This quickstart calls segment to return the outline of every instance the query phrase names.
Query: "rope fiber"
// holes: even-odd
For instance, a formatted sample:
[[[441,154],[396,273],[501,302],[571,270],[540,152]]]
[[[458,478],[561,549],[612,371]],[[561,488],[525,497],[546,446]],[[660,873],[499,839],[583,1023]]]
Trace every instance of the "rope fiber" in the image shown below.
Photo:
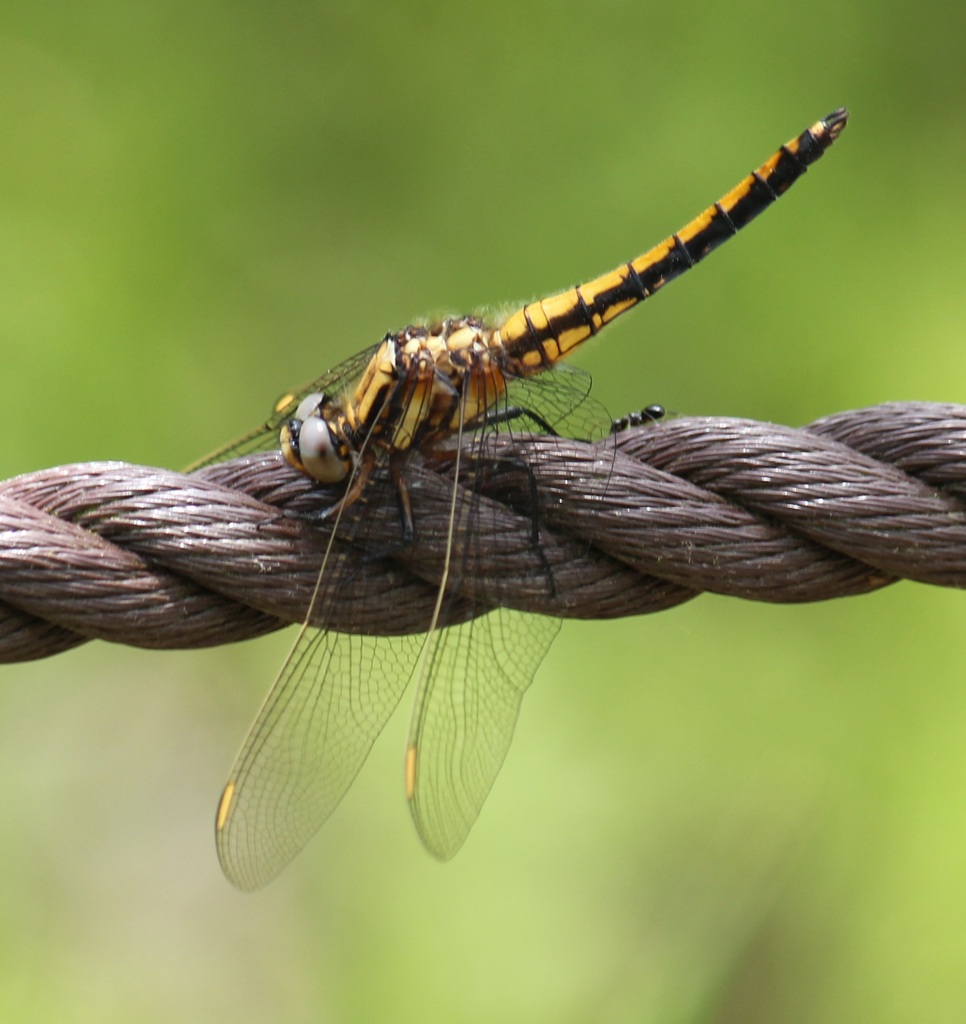
[[[495,435],[489,440],[482,496],[471,505],[474,517],[455,600],[448,602],[447,622],[458,621],[499,605],[564,617],[607,618],[651,612],[677,605],[705,591],[768,602],[804,602],[865,593],[903,578],[950,587],[966,586],[966,405],[895,403],[832,415],[801,429],[727,418],[677,418],[628,429],[595,444],[553,438]],[[286,466],[279,453],[270,451],[184,474],[114,462],[60,466],[0,482],[0,662],[44,658],[94,638],[155,649],[203,647],[257,636],[304,619],[321,565],[330,525],[317,517],[335,495]],[[427,628],[441,571],[452,488],[445,462],[412,457],[405,466],[417,533],[414,543],[400,544],[399,504],[391,486],[375,487],[345,513],[353,543],[336,538],[327,572],[339,573],[339,597],[317,624],[354,633],[419,633]]]

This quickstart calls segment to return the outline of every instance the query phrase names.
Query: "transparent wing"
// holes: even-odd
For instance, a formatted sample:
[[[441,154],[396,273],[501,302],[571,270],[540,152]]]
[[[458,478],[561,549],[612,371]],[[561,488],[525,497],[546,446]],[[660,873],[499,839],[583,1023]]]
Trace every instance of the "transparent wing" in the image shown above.
[[[248,892],[266,884],[288,864],[332,813],[359,771],[374,742],[397,705],[409,679],[423,640],[422,636],[370,637],[303,628],[239,753],[222,797],[216,823],[216,846],[224,873],[239,888]]]
[[[439,858],[450,858],[463,843],[501,767],[513,735],[521,700],[559,627],[559,620],[498,609],[479,619],[419,636],[369,638],[303,627],[238,756],[222,796],[216,824],[217,849],[225,875],[239,888],[250,891],[267,883],[283,869],[327,819],[349,787],[399,701],[422,650],[420,677],[407,754],[407,787],[418,832],[427,848]],[[610,425],[605,411],[587,399],[589,377],[564,368],[538,378],[513,381],[496,409],[465,438],[477,456],[490,429],[542,430],[545,423],[562,433],[589,436]],[[305,395],[314,391],[339,392],[353,385],[372,357],[374,347],[277,403],[274,414],[264,426],[205,459],[203,465],[278,445],[278,430]],[[451,522],[447,544],[459,552],[450,580],[455,585],[486,558],[480,517],[488,515],[470,485],[458,515]],[[317,597],[320,612],[339,595],[338,580],[325,578]],[[365,515],[350,528],[353,537],[364,541],[370,524]],[[509,408],[522,409],[532,417],[500,417]]]
[[[428,850],[440,859],[450,859],[463,844],[501,768],[512,739],[522,699],[560,627],[560,619],[497,608],[478,618],[430,634],[417,671],[417,689],[406,755],[406,790],[417,831]],[[486,576],[480,559],[492,558],[484,539],[496,526],[491,505],[475,493],[473,478],[481,469],[486,475],[485,437],[491,430],[545,433],[547,426],[561,434],[580,437],[601,436],[609,431],[610,419],[601,405],[588,398],[590,376],[565,365],[534,377],[507,379],[507,390],[465,436],[464,472],[458,475],[466,486],[464,499],[455,506],[448,541],[454,556],[448,584],[458,591],[461,578]],[[535,536],[526,541],[539,562]],[[548,565],[548,594],[555,587]],[[535,518],[540,509],[530,509]]]
[[[274,405],[272,413],[264,424],[191,464],[185,472],[190,472],[203,467],[255,452],[268,451],[279,447],[279,434],[282,424],[291,417],[304,397],[315,392],[323,392],[334,395],[341,395],[353,387],[381,343],[377,343],[347,359],[329,372],[297,390],[282,395]]]
[[[427,665],[418,686],[407,750],[406,780],[412,815],[420,838],[429,851],[442,860],[451,858],[464,842],[503,763],[515,729],[522,698],[559,629],[559,619],[498,609],[483,617],[435,632],[428,640]]]
[[[587,372],[561,362],[551,369],[532,377],[508,378],[507,392],[499,401],[502,407],[523,409],[539,418],[531,420],[536,433],[546,433],[542,420],[559,435],[582,440],[598,440],[610,431],[611,419],[604,407],[590,396],[591,378]],[[507,427],[512,432],[521,430],[520,422],[511,420]],[[487,418],[492,420],[498,409],[490,411]],[[522,417],[525,424],[528,418]]]

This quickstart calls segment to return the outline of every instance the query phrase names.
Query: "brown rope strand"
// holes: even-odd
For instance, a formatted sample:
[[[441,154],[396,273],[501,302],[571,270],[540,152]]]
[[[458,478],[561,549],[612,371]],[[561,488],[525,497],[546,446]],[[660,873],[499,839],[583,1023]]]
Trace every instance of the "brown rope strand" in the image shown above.
[[[488,439],[482,497],[460,505],[472,519],[448,621],[458,621],[499,605],[567,617],[603,618],[661,610],[706,591],[772,602],[811,601],[867,592],[903,577],[956,588],[966,585],[966,406],[898,402],[830,416],[802,429],[734,419],[680,418],[632,429],[594,445],[554,438],[498,435]],[[288,468],[277,453],[266,452],[186,475],[116,462],[55,467],[0,483],[0,661],[15,661],[55,654],[93,637],[152,648],[192,648],[257,636],[303,618],[320,568],[328,528],[314,515],[334,497]],[[390,486],[376,487],[346,517],[360,526],[351,544],[337,539],[328,569],[339,582],[339,598],[316,624],[356,633],[412,633],[426,629],[439,578],[451,491],[445,459],[431,466],[417,456],[405,466],[419,535],[414,545],[400,545],[397,502]]]

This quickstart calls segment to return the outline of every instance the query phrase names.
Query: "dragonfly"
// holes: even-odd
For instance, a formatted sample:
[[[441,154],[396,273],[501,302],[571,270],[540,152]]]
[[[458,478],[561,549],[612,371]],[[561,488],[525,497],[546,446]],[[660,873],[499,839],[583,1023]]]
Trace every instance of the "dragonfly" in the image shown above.
[[[690,269],[777,200],[842,133],[849,114],[841,107],[790,140],[710,207],[649,251],[588,282],[524,305],[495,322],[472,314],[404,327],[355,355],[308,386],[282,396],[266,424],[196,464],[205,465],[252,452],[279,450],[291,468],[338,494],[317,515],[332,528],[308,615],[237,756],[216,810],[216,846],[224,873],[240,890],[255,890],[270,881],[299,853],[340,802],[414,676],[416,691],[404,761],[404,790],[420,839],[441,860],[451,858],[464,842],[505,759],[524,695],[559,627],[559,618],[486,607],[458,622],[448,609],[459,583],[474,572],[472,537],[484,514],[459,483],[471,478],[485,438],[497,430],[571,436],[598,419],[588,399],[589,379],[560,362],[601,329]],[[414,456],[448,452],[452,484],[442,570],[423,634],[379,638],[325,629],[326,609],[339,603],[341,583],[332,546],[337,535],[352,544],[376,486],[391,487],[399,507],[400,545],[410,545],[419,533],[406,472]],[[611,433],[661,419],[660,405],[614,422]],[[539,522],[528,542],[539,548]]]

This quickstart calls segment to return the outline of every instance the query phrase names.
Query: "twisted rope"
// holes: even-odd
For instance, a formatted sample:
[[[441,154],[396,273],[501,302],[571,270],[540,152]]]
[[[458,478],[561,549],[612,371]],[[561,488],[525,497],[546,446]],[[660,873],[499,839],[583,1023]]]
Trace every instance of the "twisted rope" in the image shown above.
[[[903,402],[833,415],[800,429],[725,418],[681,418],[626,431],[595,445],[552,438],[495,437],[482,508],[475,504],[470,572],[459,574],[460,593],[447,614],[453,622],[499,605],[567,617],[601,618],[644,613],[671,607],[706,591],[771,602],[814,601],[871,591],[901,578],[954,587],[966,586],[966,406]],[[53,655],[94,637],[149,648],[192,648],[256,636],[305,619],[330,529],[311,514],[334,500],[322,487],[292,472],[276,453],[265,453],[186,474],[119,463],[70,464],[0,482],[0,662]],[[418,534],[413,545],[399,545],[399,512],[391,487],[383,487],[347,514],[365,524],[349,543],[336,539],[327,572],[339,573],[339,599],[316,624],[357,633],[409,633],[426,629],[440,576],[452,484],[443,467],[412,458],[406,468]]]

